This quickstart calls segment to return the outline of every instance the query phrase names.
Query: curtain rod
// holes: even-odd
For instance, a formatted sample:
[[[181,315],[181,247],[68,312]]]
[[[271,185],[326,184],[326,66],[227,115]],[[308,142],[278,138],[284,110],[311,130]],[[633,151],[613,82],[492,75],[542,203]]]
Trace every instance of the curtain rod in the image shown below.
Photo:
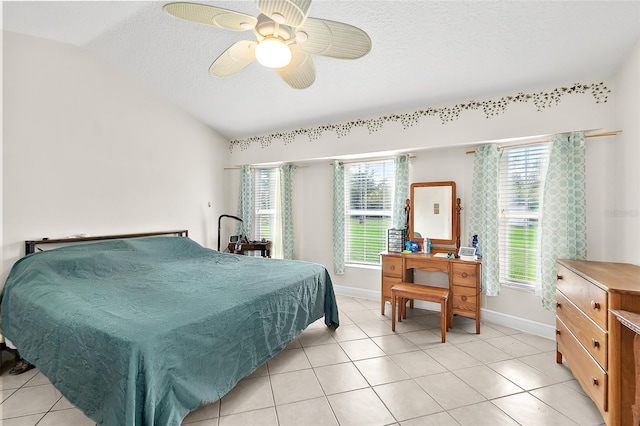
[[[250,166],[251,168],[256,169],[270,169],[279,168],[279,164],[278,166],[257,166],[259,167],[254,166]],[[224,170],[238,170],[242,168],[239,166],[235,166],[233,167],[225,167]],[[301,166],[293,164],[291,165],[295,167],[296,168],[306,168],[309,166]]]
[[[351,160],[339,161],[339,164],[343,165],[344,164],[349,164],[367,162],[380,161],[384,161],[394,158],[392,157],[377,157],[373,158],[369,158],[357,159]],[[409,155],[409,159],[414,159],[417,157],[414,155]],[[335,161],[330,163],[328,164],[330,165],[334,165]]]
[[[551,140],[542,140],[536,141],[528,142],[520,144],[514,144],[499,146],[499,149],[512,148],[510,147],[524,146],[542,144],[547,144],[551,142]],[[585,138],[597,137],[614,136],[622,132],[622,130],[614,130],[616,131],[611,131],[586,135],[585,134]],[[465,153],[466,154],[475,154],[476,150],[472,150]]]

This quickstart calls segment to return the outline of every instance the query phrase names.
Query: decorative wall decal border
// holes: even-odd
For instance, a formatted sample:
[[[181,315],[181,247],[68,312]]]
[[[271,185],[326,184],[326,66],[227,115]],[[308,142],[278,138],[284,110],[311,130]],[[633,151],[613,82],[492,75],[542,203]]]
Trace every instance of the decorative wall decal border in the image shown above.
[[[366,127],[370,134],[381,130],[386,123],[399,121],[405,129],[417,125],[421,117],[433,117],[438,116],[443,124],[459,119],[462,112],[468,110],[482,110],[487,118],[491,118],[505,112],[509,104],[516,103],[528,103],[532,101],[538,112],[558,104],[563,96],[573,94],[583,94],[590,92],[596,103],[606,103],[608,99],[607,94],[612,91],[605,86],[604,82],[587,84],[577,83],[570,87],[556,88],[548,92],[528,93],[521,92],[512,96],[506,96],[496,100],[474,101],[474,100],[449,107],[429,108],[408,113],[387,115],[369,119],[360,119],[338,124],[330,124],[309,128],[304,128],[283,132],[278,132],[260,136],[256,136],[245,139],[238,139],[230,141],[229,149],[232,153],[235,147],[239,146],[242,151],[247,150],[253,143],[259,143],[262,148],[268,147],[274,139],[282,139],[285,145],[292,143],[298,135],[306,135],[310,141],[319,139],[324,132],[335,132],[338,137],[348,136],[354,127]]]

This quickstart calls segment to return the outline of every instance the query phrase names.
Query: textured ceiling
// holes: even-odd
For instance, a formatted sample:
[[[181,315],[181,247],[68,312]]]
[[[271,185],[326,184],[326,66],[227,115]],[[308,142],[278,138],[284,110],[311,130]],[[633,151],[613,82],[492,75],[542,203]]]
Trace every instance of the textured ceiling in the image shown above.
[[[213,78],[207,70],[216,57],[237,40],[254,39],[253,32],[235,32],[179,20],[162,11],[163,2],[58,2],[3,2],[3,29],[77,45],[132,77],[229,138],[240,138],[299,127],[326,124],[427,107],[450,101],[467,101],[498,93],[513,93],[524,90],[599,81],[612,75],[640,38],[640,1],[380,1],[314,0],[308,16],[349,23],[365,30],[372,39],[373,46],[368,56],[355,60],[341,60],[324,57],[314,57],[318,77],[310,89],[296,90],[286,85],[274,71],[253,63],[235,75],[223,78]],[[200,2],[257,16],[258,12],[255,1]]]

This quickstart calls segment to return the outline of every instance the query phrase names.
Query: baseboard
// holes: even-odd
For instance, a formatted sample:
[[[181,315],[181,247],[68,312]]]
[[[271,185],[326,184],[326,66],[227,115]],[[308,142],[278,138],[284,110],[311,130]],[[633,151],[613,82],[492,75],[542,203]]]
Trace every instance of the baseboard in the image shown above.
[[[555,328],[554,326],[486,309],[482,307],[481,312],[481,319],[503,326],[537,335],[554,340],[555,338]],[[381,296],[379,291],[369,290],[343,286],[334,285],[334,290],[336,294],[341,295],[379,301]],[[416,308],[428,309],[438,311],[441,306],[438,304],[421,301],[415,301]]]
[[[554,325],[550,325],[526,319],[503,313],[481,308],[481,318],[483,320],[514,329],[523,331],[543,337],[553,340],[556,338],[556,329]]]

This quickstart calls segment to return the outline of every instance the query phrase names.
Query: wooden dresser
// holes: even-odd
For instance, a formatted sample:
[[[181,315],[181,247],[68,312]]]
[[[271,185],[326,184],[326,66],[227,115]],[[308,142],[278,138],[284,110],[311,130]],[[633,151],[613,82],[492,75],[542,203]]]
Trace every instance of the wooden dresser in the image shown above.
[[[640,313],[640,266],[619,263],[567,260],[558,260],[557,268],[556,319],[557,362],[561,363],[564,357],[574,376],[599,409],[607,425],[631,425],[633,421],[631,406],[635,403],[635,373],[633,346],[634,333],[616,320],[610,309]]]
[[[401,282],[413,282],[413,270],[418,269],[426,271],[439,271],[449,274],[449,287],[452,297],[452,311],[454,315],[459,315],[475,319],[476,323],[476,333],[480,334],[480,302],[481,280],[481,261],[464,261],[457,259],[449,259],[445,257],[438,257],[434,254],[416,253],[407,254],[395,253],[382,253],[381,301],[381,314],[384,315],[386,301],[391,303],[391,288],[395,284]]]

